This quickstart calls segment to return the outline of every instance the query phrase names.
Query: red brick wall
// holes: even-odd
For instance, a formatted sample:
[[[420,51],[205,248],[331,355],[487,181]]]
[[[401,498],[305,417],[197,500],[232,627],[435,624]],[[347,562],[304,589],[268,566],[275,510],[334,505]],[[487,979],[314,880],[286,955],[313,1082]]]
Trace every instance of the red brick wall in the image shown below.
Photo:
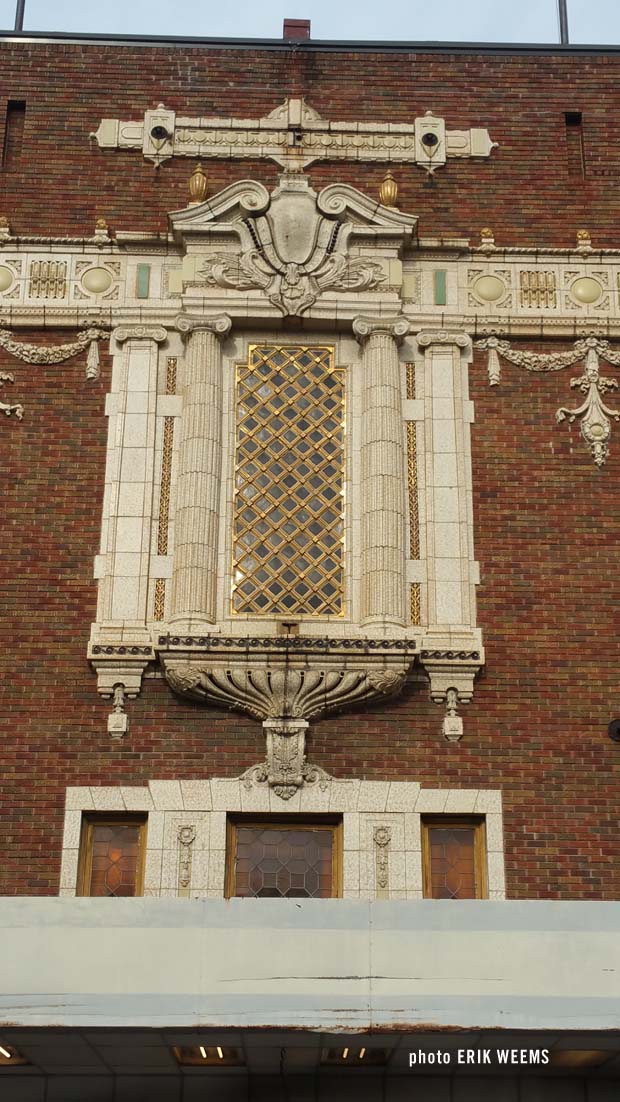
[[[96,216],[105,216],[113,229],[165,230],[167,212],[184,207],[193,160],[179,158],[157,170],[136,151],[103,151],[87,138],[104,116],[140,120],[146,108],[161,102],[188,117],[213,114],[261,117],[291,94],[302,95],[327,119],[409,122],[429,109],[445,118],[450,130],[484,126],[500,146],[487,162],[452,161],[430,181],[423,169],[397,165],[401,209],[420,215],[420,234],[477,237],[481,227],[491,225],[499,243],[571,245],[577,229],[585,225],[593,231],[595,245],[620,246],[616,190],[611,184],[620,169],[615,122],[620,55],[373,53],[321,53],[302,49],[262,51],[174,48],[137,48],[63,44],[21,44],[1,43],[0,126],[4,126],[4,100],[27,101],[22,167],[2,172],[1,210],[20,233],[90,232]],[[314,187],[343,179],[374,195],[386,166],[319,163],[309,169]],[[212,193],[242,175],[273,184],[278,166],[245,161],[207,164]],[[584,182],[569,175],[564,114],[568,111],[582,111],[587,172]]]
[[[500,787],[504,794],[508,894],[520,898],[619,898],[618,801],[620,747],[606,737],[607,722],[618,713],[618,553],[620,425],[613,428],[610,460],[598,471],[575,426],[555,426],[554,411],[573,399],[568,385],[575,368],[537,378],[505,365],[501,387],[489,389],[483,359],[470,372],[477,419],[472,429],[476,554],[481,566],[478,620],[484,632],[488,660],[472,704],[464,710],[465,738],[451,746],[440,737],[441,709],[431,704],[423,677],[384,709],[324,720],[311,730],[309,757],[335,775],[419,780],[424,786]],[[573,240],[573,229],[586,224],[598,243],[619,245],[615,197],[598,176],[568,188],[564,152],[564,110],[583,109],[589,167],[605,167],[604,150],[617,157],[603,97],[620,62],[610,58],[440,57],[432,55],[297,56],[229,52],[128,50],[72,46],[3,47],[7,96],[27,99],[24,171],[3,173],[2,209],[20,232],[90,232],[96,215],[104,214],[115,229],[164,228],[166,210],[183,207],[191,162],[175,162],[156,173],[137,153],[102,153],[85,139],[105,114],[134,118],[160,99],[183,113],[263,114],[293,90],[330,118],[359,118],[362,74],[367,118],[405,120],[428,108],[446,116],[451,128],[485,124],[503,147],[484,164],[456,163],[439,172],[433,187],[417,168],[398,168],[403,208],[420,213],[422,233],[470,234],[491,223],[499,241],[562,244]],[[0,420],[1,513],[0,774],[1,893],[50,894],[57,892],[65,786],[80,784],[144,784],[148,779],[235,775],[264,755],[261,729],[251,720],[180,701],[160,681],[146,680],[142,696],[130,706],[130,736],[119,745],[105,733],[109,704],[100,700],[84,653],[95,609],[93,558],[98,549],[106,430],[102,397],[109,388],[109,362],[95,384],[84,381],[84,354],[60,366],[32,367],[0,353],[0,370],[14,372],[16,383],[2,387],[2,400],[24,401],[25,421]],[[315,187],[341,177],[372,193],[384,168],[330,165],[309,170]],[[273,183],[278,169],[248,162],[208,166],[213,191],[242,174]]]

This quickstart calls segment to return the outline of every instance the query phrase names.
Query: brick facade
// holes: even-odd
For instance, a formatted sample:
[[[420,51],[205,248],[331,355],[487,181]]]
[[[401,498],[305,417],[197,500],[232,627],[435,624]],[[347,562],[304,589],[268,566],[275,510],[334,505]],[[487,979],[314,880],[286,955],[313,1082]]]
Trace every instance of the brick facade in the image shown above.
[[[574,427],[556,427],[552,413],[567,402],[568,372],[532,377],[506,365],[500,390],[489,390],[483,356],[478,356],[469,374],[477,421],[472,427],[475,546],[481,569],[477,611],[488,657],[472,703],[464,709],[465,737],[455,746],[440,738],[442,709],[430,702],[426,679],[414,676],[401,697],[378,708],[322,720],[311,728],[311,758],[334,776],[418,781],[426,787],[489,787],[503,792],[508,898],[615,899],[620,891],[617,819],[618,746],[607,738],[607,724],[616,715],[619,649],[615,612],[620,606],[617,551],[620,432],[614,427],[608,463],[598,470]],[[87,139],[102,117],[137,118],[161,100],[181,114],[263,115],[289,95],[301,95],[326,118],[355,120],[362,114],[378,121],[408,121],[430,108],[452,128],[486,126],[499,147],[488,162],[451,162],[432,179],[415,167],[396,166],[400,209],[420,215],[420,235],[477,238],[482,226],[492,226],[498,245],[568,248],[581,226],[590,229],[595,247],[620,247],[616,194],[609,182],[619,154],[608,104],[615,101],[620,55],[514,52],[323,52],[312,49],[237,49],[3,42],[4,98],[27,103],[21,158],[3,169],[1,208],[16,234],[87,234],[101,215],[113,230],[165,231],[167,212],[184,206],[191,161],[174,159],[157,171],[137,153],[105,153]],[[20,426],[8,420],[0,426],[2,492],[2,666],[0,817],[6,846],[0,881],[2,894],[53,895],[58,889],[66,785],[143,785],[150,779],[235,776],[262,757],[259,725],[244,717],[179,700],[160,680],[146,680],[141,696],[130,705],[130,737],[118,744],[105,733],[109,705],[101,700],[84,655],[97,600],[91,565],[98,549],[106,438],[103,404],[111,368],[104,354],[100,381],[85,383],[83,356],[56,366],[27,366],[0,350],[0,369],[16,376],[0,393],[3,401],[23,401],[28,411]],[[314,189],[342,179],[374,197],[386,166],[319,163],[308,170]],[[276,165],[251,162],[206,162],[210,194],[242,177],[276,185]],[[565,112],[583,113],[586,176],[568,175]],[[42,328],[21,339],[59,342]],[[545,343],[545,351],[566,349],[566,342]]]

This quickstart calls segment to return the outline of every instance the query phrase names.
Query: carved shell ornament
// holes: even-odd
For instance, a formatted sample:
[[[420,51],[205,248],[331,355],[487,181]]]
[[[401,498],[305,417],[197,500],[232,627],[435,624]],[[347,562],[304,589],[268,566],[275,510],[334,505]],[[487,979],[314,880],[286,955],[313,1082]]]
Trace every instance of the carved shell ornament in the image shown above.
[[[179,693],[201,701],[246,712],[257,720],[292,719],[310,720],[332,710],[344,708],[365,700],[375,699],[398,692],[406,679],[406,670],[378,670],[374,671],[335,669],[248,668],[241,666],[237,667],[219,668],[180,662],[166,664],[166,677],[172,689]]]

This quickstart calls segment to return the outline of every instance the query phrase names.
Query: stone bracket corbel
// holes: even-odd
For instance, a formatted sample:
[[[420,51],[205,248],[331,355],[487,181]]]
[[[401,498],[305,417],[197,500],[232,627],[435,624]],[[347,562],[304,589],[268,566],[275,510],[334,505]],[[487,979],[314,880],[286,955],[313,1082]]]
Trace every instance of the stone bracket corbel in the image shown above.
[[[475,677],[484,665],[484,652],[482,648],[473,651],[431,650],[421,650],[420,659],[429,679],[431,700],[436,703],[445,703],[450,690],[456,690],[459,703],[470,703],[473,697]]]
[[[137,697],[141,690],[142,677],[149,664],[155,660],[155,651],[150,644],[105,645],[96,643],[90,645],[88,656],[90,664],[97,674],[98,682],[97,686],[98,692],[103,698],[114,698],[117,686],[123,685],[124,699],[132,699]]]

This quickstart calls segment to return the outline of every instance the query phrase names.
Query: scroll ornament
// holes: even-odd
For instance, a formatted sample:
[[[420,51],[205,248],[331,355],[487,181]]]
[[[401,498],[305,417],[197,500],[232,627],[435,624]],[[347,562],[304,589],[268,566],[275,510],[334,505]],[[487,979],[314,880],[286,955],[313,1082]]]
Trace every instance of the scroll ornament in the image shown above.
[[[602,467],[609,453],[609,441],[611,433],[611,418],[616,422],[620,421],[620,410],[611,408],[604,403],[601,396],[611,390],[618,389],[618,381],[600,376],[599,358],[615,366],[620,366],[620,350],[613,350],[607,341],[591,336],[576,341],[572,350],[561,353],[535,353],[513,349],[508,341],[502,340],[495,334],[476,342],[476,348],[488,351],[488,374],[490,386],[499,385],[501,378],[500,357],[533,373],[556,371],[584,360],[584,374],[571,380],[570,386],[585,395],[584,401],[574,409],[560,407],[555,413],[556,421],[560,423],[567,419],[571,423],[580,418],[581,435],[589,447],[597,467]]]
[[[400,691],[406,676],[406,670],[376,669],[372,670],[271,668],[251,668],[240,666],[209,667],[185,662],[166,665],[165,675],[172,689],[184,696],[245,712],[262,722],[266,740],[266,760],[248,769],[241,778],[246,788],[267,783],[281,799],[290,799],[302,785],[319,785],[323,790],[329,778],[321,768],[306,761],[305,736],[309,720],[330,711]]]
[[[266,761],[248,768],[240,778],[247,791],[251,790],[254,785],[268,784],[281,799],[288,800],[303,786],[316,786],[322,791],[326,791],[330,780],[329,775],[319,766],[306,760],[305,743],[305,724],[295,727],[290,723],[265,723],[266,745]]]
[[[20,403],[14,404],[7,404],[0,401],[0,410],[9,416],[14,412],[17,419],[20,420],[23,418],[23,407]],[[0,372],[0,385],[6,382],[14,383],[14,377],[12,374],[4,372]]]
[[[316,271],[312,273],[305,264],[281,261],[278,257],[267,258],[254,248],[237,256],[218,254],[205,261],[198,274],[206,284],[237,290],[264,289],[272,303],[286,315],[300,315],[313,304],[323,291],[329,289],[360,292],[375,288],[386,279],[380,264],[362,257],[349,259],[338,253],[329,254]]]

